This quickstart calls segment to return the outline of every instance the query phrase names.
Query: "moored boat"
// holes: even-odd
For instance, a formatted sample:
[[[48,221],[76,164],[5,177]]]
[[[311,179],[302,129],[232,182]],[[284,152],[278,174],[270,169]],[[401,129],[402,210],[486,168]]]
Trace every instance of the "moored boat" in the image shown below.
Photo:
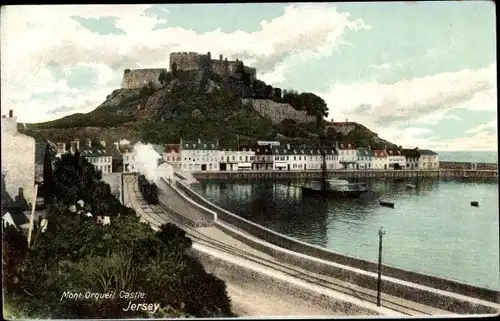
[[[349,183],[348,181],[344,180],[331,179],[326,181],[326,186],[322,186],[321,182],[316,181],[310,182],[302,186],[302,191],[303,195],[310,196],[314,196],[318,195],[337,198],[358,198],[365,193],[369,191],[365,183]]]

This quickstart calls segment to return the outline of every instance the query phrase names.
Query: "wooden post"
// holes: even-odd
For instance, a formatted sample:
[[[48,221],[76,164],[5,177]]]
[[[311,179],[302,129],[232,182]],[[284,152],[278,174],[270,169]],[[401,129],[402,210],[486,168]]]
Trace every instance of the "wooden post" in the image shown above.
[[[28,240],[27,238],[28,243],[28,247],[30,246],[31,238],[34,222],[34,216],[36,205],[36,201],[38,189],[38,185],[36,183],[35,185],[32,203],[32,210],[29,225]]]
[[[378,270],[377,289],[377,306],[380,306],[381,290],[381,275],[382,255],[382,236],[386,233],[382,230],[382,226],[378,232],[379,238],[379,245],[378,264]]]

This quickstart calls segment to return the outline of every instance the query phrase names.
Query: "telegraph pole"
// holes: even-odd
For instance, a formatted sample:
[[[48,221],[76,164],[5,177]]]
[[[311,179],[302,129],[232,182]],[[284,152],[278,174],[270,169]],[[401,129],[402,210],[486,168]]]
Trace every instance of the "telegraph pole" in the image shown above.
[[[379,245],[378,264],[378,270],[377,289],[377,306],[380,306],[381,288],[381,276],[382,256],[382,238],[385,233],[382,229],[382,227],[381,227],[378,233],[379,237]]]

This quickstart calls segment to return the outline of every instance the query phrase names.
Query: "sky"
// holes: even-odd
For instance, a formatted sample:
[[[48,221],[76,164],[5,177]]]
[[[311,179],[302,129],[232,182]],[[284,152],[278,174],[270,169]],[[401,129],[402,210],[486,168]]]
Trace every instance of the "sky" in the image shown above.
[[[486,1],[449,1],[445,2],[296,3],[198,4],[142,5],[1,6],[1,102],[3,115],[13,108],[19,122],[41,122],[95,109],[112,91],[121,87],[123,70],[127,68],[165,68],[169,66],[169,53],[178,51],[211,52],[213,58],[222,54],[230,60],[238,58],[256,69],[258,78],[275,87],[315,93],[328,103],[330,120],[359,122],[389,141],[408,147],[430,148],[436,150],[497,150],[497,113],[495,3]]]

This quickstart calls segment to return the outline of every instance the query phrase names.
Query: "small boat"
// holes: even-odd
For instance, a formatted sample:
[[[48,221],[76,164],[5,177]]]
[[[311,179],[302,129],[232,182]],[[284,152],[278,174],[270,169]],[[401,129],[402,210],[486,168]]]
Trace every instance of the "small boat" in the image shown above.
[[[382,206],[387,207],[394,208],[394,203],[390,202],[383,201],[379,201],[379,204]]]
[[[479,207],[479,205],[478,201],[472,201],[471,200],[470,205],[474,207]]]
[[[368,192],[368,188],[367,188],[365,183],[350,183],[346,180],[331,179],[326,181],[326,185],[324,189],[322,187],[321,182],[315,181],[307,183],[302,187],[302,191],[303,195],[308,196],[314,196],[319,195],[331,197],[342,198],[358,198],[364,193]]]
[[[408,189],[415,189],[416,187],[416,185],[412,184],[407,184],[406,187]]]

